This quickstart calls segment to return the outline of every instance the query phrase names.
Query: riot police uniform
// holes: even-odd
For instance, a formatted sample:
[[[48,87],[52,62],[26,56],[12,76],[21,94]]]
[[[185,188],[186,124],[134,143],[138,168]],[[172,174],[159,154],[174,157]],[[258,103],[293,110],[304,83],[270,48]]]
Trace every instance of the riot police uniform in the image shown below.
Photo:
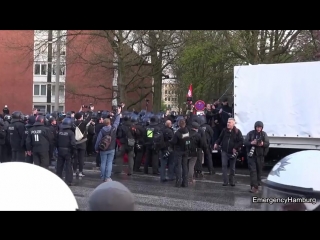
[[[12,151],[12,161],[19,161],[24,162],[25,158],[25,126],[23,122],[24,118],[21,112],[17,111],[16,111],[12,113],[12,119],[10,124],[8,128],[8,131],[10,135],[10,143]]]
[[[49,130],[44,124],[44,120],[45,120],[43,116],[38,115],[35,122],[31,128],[29,129],[29,133],[27,139],[26,144],[28,155],[32,154],[33,158],[34,164],[42,167],[47,168],[49,167],[49,148],[52,141],[51,135]]]
[[[144,166],[144,173],[148,175],[148,171],[149,163],[152,162],[152,167],[154,176],[155,175],[159,175],[159,152],[161,148],[159,149],[156,148],[152,139],[156,132],[157,133],[162,132],[162,127],[159,123],[159,120],[157,116],[151,116],[150,119],[150,123],[146,128],[146,136],[145,140],[146,152],[146,156]]]
[[[137,116],[133,116],[131,119],[131,120],[133,124],[135,143],[134,151],[135,155],[134,162],[134,166],[133,171],[138,172],[140,172],[140,169],[142,161],[143,156],[145,151],[144,144],[144,139],[146,134],[145,129],[142,125],[142,124],[137,121],[139,120]]]
[[[70,118],[65,118],[62,123],[59,131],[57,136],[56,145],[58,152],[57,168],[56,172],[59,177],[62,178],[62,175],[65,164],[66,166],[66,175],[65,179],[67,184],[70,186],[72,183],[73,178],[72,163],[72,155],[77,154],[75,135],[73,131],[71,130],[72,126],[72,122]]]
[[[25,141],[27,141],[27,138],[29,134],[30,129],[33,125],[35,122],[35,117],[33,116],[29,116],[28,121],[27,119],[27,124],[25,126],[26,130],[25,131]],[[29,163],[33,164],[33,155],[28,155],[27,153],[26,158],[26,162]]]

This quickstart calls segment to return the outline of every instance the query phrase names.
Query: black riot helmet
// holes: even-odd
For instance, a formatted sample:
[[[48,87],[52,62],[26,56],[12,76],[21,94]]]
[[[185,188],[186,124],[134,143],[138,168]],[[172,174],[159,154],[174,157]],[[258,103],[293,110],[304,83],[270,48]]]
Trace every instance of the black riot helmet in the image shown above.
[[[63,129],[68,129],[72,128],[72,122],[71,118],[64,118],[62,122],[61,127]]]
[[[256,123],[255,121],[254,127],[256,130],[256,127],[260,127],[263,128],[264,126],[263,122],[261,121],[257,121]]]
[[[36,117],[34,116],[30,116],[27,121],[26,127],[27,126],[28,127],[32,126],[35,122]]]
[[[5,115],[3,119],[5,120],[3,121],[6,121],[10,123],[12,118],[11,117],[10,115]]]
[[[21,112],[20,111],[16,111],[12,113],[12,119],[21,120],[23,120],[23,116]]]
[[[48,113],[45,115],[46,119],[50,119],[51,115]]]
[[[101,114],[101,118],[103,119],[110,118],[110,112],[108,111],[102,111]]]
[[[131,117],[131,122],[133,123],[137,123],[139,120],[139,115],[135,114],[132,114]]]

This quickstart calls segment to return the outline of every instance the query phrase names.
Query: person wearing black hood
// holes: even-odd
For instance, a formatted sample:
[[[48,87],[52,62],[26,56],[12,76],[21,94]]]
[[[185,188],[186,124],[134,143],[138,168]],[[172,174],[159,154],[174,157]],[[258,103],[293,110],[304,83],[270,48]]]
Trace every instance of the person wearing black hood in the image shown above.
[[[10,124],[8,128],[8,131],[10,135],[10,143],[12,151],[12,161],[17,161],[24,162],[25,158],[25,131],[24,118],[21,112],[17,111],[16,111],[12,113],[12,119]]]
[[[65,118],[62,123],[59,131],[57,135],[57,137],[56,146],[58,150],[58,156],[56,172],[58,176],[62,179],[63,171],[65,165],[66,169],[66,175],[65,179],[67,184],[71,187],[73,179],[72,168],[72,155],[76,155],[77,153],[75,137],[74,133],[71,129],[73,124],[71,119],[69,118]]]
[[[254,193],[258,193],[258,187],[261,183],[261,175],[263,167],[264,162],[264,158],[267,154],[269,149],[269,139],[266,132],[262,131],[264,126],[262,121],[257,121],[254,125],[254,130],[250,131],[246,136],[244,143],[245,147],[246,145],[246,150],[248,158],[248,165],[250,173],[250,182],[251,188],[250,192]]]
[[[29,156],[33,155],[33,158],[34,164],[42,167],[48,169],[49,167],[49,148],[52,141],[50,130],[49,131],[48,127],[44,126],[44,120],[45,120],[43,116],[37,115],[39,116],[36,116],[35,122],[31,128],[30,128],[28,136],[26,142],[27,153]]]
[[[150,123],[146,128],[146,136],[145,140],[146,152],[146,156],[144,166],[144,173],[148,175],[148,171],[149,163],[152,162],[153,175],[159,175],[159,152],[162,147],[163,147],[164,143],[164,141],[162,129],[162,125],[160,123],[159,125],[159,120],[157,116],[154,115],[150,117]]]
[[[27,138],[30,133],[29,133],[31,128],[35,122],[35,119],[37,119],[33,116],[29,116],[28,121],[27,119],[27,124],[25,126],[26,130],[25,131],[25,143],[27,140]],[[33,164],[33,156],[31,155],[26,154],[26,162],[32,164]]]
[[[97,137],[102,128],[106,125],[103,124],[103,120],[108,117],[106,114],[98,114],[97,119],[95,125],[95,134],[93,138],[93,146],[95,146],[97,139]],[[101,159],[100,158],[100,153],[96,153],[96,156],[95,161],[96,167],[100,168]]]

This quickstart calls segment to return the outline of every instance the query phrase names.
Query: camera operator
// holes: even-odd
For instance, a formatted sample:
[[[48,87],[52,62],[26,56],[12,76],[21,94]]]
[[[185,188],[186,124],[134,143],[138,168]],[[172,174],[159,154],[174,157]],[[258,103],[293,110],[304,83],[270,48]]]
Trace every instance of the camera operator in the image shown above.
[[[231,186],[235,186],[235,179],[234,181],[235,173],[235,169],[238,152],[243,145],[243,136],[240,130],[235,127],[235,118],[229,118],[227,124],[227,128],[223,129],[219,137],[214,146],[214,149],[218,149],[219,144],[221,147],[222,173],[223,175],[223,186],[227,186],[229,183]],[[230,161],[230,165],[229,182],[227,173],[228,169],[228,164]]]
[[[264,158],[267,154],[269,149],[269,139],[267,135],[263,130],[263,122],[257,121],[254,125],[254,130],[250,131],[246,136],[244,143],[246,147],[247,152],[248,156],[248,165],[250,173],[250,182],[251,188],[250,192],[254,193],[258,193],[258,186],[260,186],[261,180],[261,175],[263,167],[264,162]]]

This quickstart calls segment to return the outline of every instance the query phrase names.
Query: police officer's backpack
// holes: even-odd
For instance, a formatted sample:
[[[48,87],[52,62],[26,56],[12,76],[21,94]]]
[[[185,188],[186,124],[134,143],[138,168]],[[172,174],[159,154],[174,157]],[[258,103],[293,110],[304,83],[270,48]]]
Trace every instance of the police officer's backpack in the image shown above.
[[[164,145],[164,137],[163,133],[159,129],[150,127],[146,129],[147,141],[148,142],[152,144],[152,149],[155,150],[160,150]]]
[[[196,142],[196,135],[199,133],[195,132],[191,132],[189,136],[188,149],[188,153],[190,157],[197,157],[197,152],[198,150]]]

